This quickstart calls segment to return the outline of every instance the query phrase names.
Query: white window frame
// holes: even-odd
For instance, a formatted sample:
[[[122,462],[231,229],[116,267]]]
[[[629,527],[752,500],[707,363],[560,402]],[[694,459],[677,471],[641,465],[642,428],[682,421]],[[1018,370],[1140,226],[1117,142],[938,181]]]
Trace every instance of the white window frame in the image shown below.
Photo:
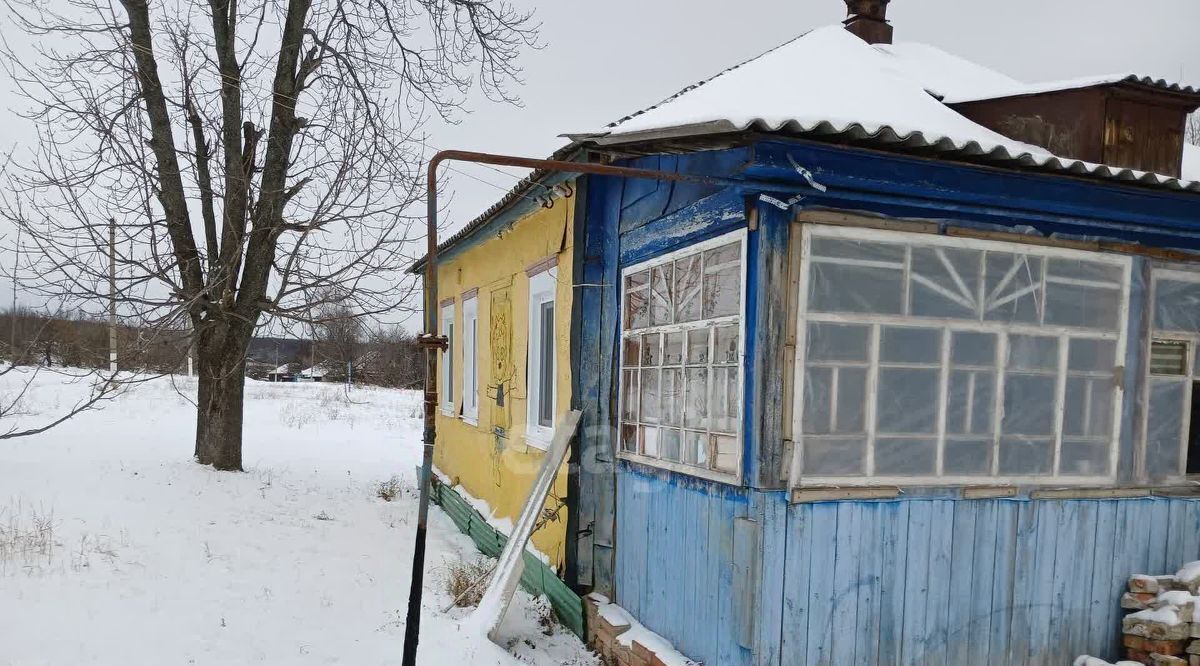
[[[479,399],[478,326],[478,296],[473,294],[468,297],[463,297],[462,302],[463,319],[462,323],[463,359],[463,382],[462,391],[463,403],[462,414],[463,420],[474,425],[478,425]]]
[[[447,345],[442,354],[442,365],[440,374],[442,382],[440,389],[440,400],[442,413],[447,416],[456,417],[455,398],[453,383],[455,343],[455,301],[450,301],[440,306],[440,333],[447,338]]]
[[[550,402],[551,424],[547,426],[540,424],[540,412],[541,378],[544,370],[541,366],[542,353],[541,312],[543,304],[550,303],[554,307],[555,333],[557,338],[558,306],[556,300],[558,267],[551,267],[528,278],[529,291],[526,378],[527,394],[527,407],[525,437],[527,444],[544,450],[548,448],[554,433],[554,425],[557,421],[557,381],[549,390]],[[557,380],[557,341],[553,339],[549,341],[551,347],[549,376]]]
[[[1127,256],[1016,242],[944,236],[936,234],[814,224],[801,225],[801,258],[796,319],[796,335],[792,423],[794,442],[789,478],[792,489],[816,486],[929,486],[1040,485],[1071,486],[1108,485],[1117,482],[1123,390],[1119,381],[1114,388],[1112,424],[1109,435],[1109,475],[1058,475],[1063,440],[1064,394],[1067,377],[1067,347],[1062,341],[1069,336],[1115,340],[1114,373],[1119,377],[1126,357],[1132,259]],[[1058,325],[1023,324],[905,315],[821,313],[809,313],[807,303],[812,261],[811,242],[814,237],[865,241],[900,242],[926,246],[1014,252],[1023,255],[1104,263],[1122,268],[1117,329],[1109,331]],[[804,434],[803,427],[807,324],[811,322],[846,323],[871,326],[871,359],[867,377],[865,418],[868,435],[866,473],[858,476],[801,476]],[[944,329],[937,427],[937,476],[872,476],[879,356],[877,352],[880,326],[888,326]],[[1003,413],[1006,344],[1010,335],[1032,335],[1042,337],[1059,336],[1059,366],[1056,376],[1056,405],[1052,475],[999,475],[999,443]],[[997,334],[996,393],[998,397],[993,426],[992,467],[990,475],[941,475],[945,447],[949,332],[977,331]],[[906,282],[909,270],[907,259],[903,268]]]
[[[738,320],[738,390],[737,403],[739,407],[736,437],[737,460],[734,473],[700,467],[623,450],[619,441],[616,446],[619,458],[678,473],[734,485],[742,485],[745,451],[744,424],[746,419],[745,408],[745,372],[747,260],[747,230],[744,228],[639,262],[623,269],[618,289],[619,311],[617,375],[614,380],[618,387],[617,412],[614,416],[620,436],[626,388],[623,381],[625,365],[625,339],[626,327],[625,288],[626,277],[659,265],[735,242],[739,243],[740,283]],[[661,325],[637,331],[666,333],[710,326],[724,320],[733,321],[734,316],[701,319],[685,324]],[[710,359],[712,354],[710,341]]]
[[[1197,356],[1200,345],[1200,332],[1159,329],[1155,326],[1157,287],[1159,279],[1185,282],[1200,283],[1200,272],[1166,268],[1152,267],[1146,305],[1149,311],[1149,324],[1146,332],[1144,350],[1145,367],[1143,372],[1142,403],[1138,444],[1137,466],[1140,478],[1149,478],[1146,459],[1149,431],[1150,397],[1153,378],[1164,376],[1151,374],[1150,364],[1152,343],[1159,340],[1182,342],[1187,344],[1186,375],[1177,376],[1185,381],[1184,398],[1182,402],[1181,433],[1178,474],[1167,478],[1178,480],[1190,478],[1186,475],[1189,438],[1191,426],[1192,398],[1194,384],[1200,381],[1200,370],[1197,366]]]

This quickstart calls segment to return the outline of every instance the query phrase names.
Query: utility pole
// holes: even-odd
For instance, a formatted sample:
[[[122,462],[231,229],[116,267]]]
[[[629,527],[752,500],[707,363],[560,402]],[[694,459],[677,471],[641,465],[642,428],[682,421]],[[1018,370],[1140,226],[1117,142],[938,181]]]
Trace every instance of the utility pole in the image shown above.
[[[116,223],[115,218],[110,217],[109,224],[109,322],[110,372],[115,374],[117,370],[117,308],[116,269]]]
[[[12,306],[10,312],[10,363],[15,366],[18,360],[16,344],[17,314],[18,282],[19,258],[20,254],[22,226],[17,225],[17,237],[14,258],[14,264],[12,282]]]

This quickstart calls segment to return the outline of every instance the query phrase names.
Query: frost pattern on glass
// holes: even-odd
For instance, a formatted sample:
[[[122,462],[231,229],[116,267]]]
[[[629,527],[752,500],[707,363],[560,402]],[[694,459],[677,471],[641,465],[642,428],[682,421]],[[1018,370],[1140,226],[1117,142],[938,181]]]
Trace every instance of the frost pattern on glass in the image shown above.
[[[913,482],[989,477],[1000,480],[1032,477],[1111,478],[1115,440],[1116,368],[1122,364],[1121,317],[1127,298],[1127,259],[991,241],[972,241],[914,234],[807,226],[802,320],[804,345],[800,354],[798,460],[801,478],[875,477]]]
[[[623,281],[623,313],[621,393],[621,451],[669,463],[676,468],[693,468],[733,475],[739,471],[741,461],[742,343],[741,337],[742,285],[742,241],[733,241],[649,264],[646,268],[626,275]]]

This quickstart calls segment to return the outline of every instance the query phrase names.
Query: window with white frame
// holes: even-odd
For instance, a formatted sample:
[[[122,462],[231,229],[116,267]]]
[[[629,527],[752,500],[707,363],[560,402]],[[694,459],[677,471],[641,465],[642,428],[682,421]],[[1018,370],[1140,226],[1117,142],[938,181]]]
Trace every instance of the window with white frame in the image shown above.
[[[798,312],[796,445],[792,470],[793,485],[831,483],[962,484],[986,482],[1106,482],[1114,479],[1120,399],[1117,368],[1122,367],[1130,264],[1128,257],[1022,244],[865,229],[805,225],[802,237],[804,258]]]
[[[455,344],[454,329],[455,309],[453,300],[443,304],[440,311],[440,323],[441,335],[447,339],[447,346],[442,355],[441,390],[441,406],[444,413],[454,415],[455,411],[455,400],[453,380],[454,374],[454,356]]]
[[[556,317],[555,295],[557,284],[557,268],[552,267],[529,277],[529,325],[527,365],[528,411],[527,415],[526,438],[534,444],[547,444],[553,435],[556,411],[555,325]]]
[[[1151,479],[1160,480],[1200,474],[1200,355],[1196,352],[1200,339],[1200,272],[1154,268],[1151,280],[1152,315],[1143,414],[1145,474]]]
[[[738,231],[623,270],[622,345],[620,383],[620,449],[622,457],[687,473],[724,480],[736,480],[740,475],[744,287],[743,283],[745,231]]]
[[[478,362],[477,358],[478,350],[477,335],[478,321],[477,306],[478,298],[473,294],[462,299],[463,320],[462,325],[463,367],[463,380],[462,384],[463,404],[462,410],[464,419],[474,422],[478,420],[479,400]]]

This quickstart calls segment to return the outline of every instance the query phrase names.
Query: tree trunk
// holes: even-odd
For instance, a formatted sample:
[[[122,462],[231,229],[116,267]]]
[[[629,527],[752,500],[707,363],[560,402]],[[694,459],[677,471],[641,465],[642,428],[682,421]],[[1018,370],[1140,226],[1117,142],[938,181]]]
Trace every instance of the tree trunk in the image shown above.
[[[242,436],[245,372],[245,352],[254,328],[243,331],[238,327],[227,327],[215,323],[212,328],[200,334],[197,346],[198,381],[195,456],[200,464],[211,464],[215,469],[225,471],[242,471]]]

